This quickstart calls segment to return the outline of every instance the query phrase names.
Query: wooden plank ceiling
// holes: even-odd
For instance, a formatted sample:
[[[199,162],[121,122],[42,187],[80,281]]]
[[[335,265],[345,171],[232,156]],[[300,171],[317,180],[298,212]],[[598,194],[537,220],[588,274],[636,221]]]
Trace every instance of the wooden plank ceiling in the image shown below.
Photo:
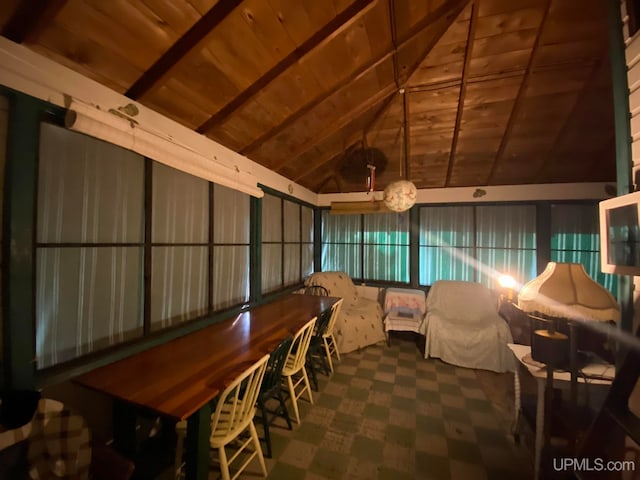
[[[421,188],[602,181],[615,181],[613,116],[606,11],[601,0],[109,0],[7,0],[0,5],[0,33],[119,92],[227,146],[318,193],[365,191],[366,159],[377,159],[377,189],[404,176]]]

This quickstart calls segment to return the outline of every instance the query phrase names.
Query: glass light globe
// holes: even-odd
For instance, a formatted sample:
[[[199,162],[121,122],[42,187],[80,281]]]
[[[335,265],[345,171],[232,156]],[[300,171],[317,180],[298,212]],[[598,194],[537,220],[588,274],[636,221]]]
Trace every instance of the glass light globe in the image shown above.
[[[416,187],[412,182],[405,180],[400,180],[391,183],[385,188],[383,202],[389,209],[395,212],[402,212],[408,210],[415,204],[417,197],[417,191]]]

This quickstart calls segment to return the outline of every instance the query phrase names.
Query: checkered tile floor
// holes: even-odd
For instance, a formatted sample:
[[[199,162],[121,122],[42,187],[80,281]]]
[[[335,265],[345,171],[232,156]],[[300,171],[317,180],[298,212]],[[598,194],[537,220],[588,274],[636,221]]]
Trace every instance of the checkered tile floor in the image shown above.
[[[531,478],[531,459],[529,450],[514,444],[508,430],[510,420],[489,401],[481,387],[475,371],[445,364],[437,360],[425,360],[412,341],[394,339],[391,347],[377,345],[344,356],[331,378],[320,375],[320,392],[314,392],[314,405],[301,400],[302,422],[289,432],[283,420],[277,419],[271,429],[273,450],[273,459],[266,459],[270,480],[358,479],[388,479],[487,480]],[[259,470],[255,461],[245,478],[256,478]],[[260,421],[255,422],[261,435]]]

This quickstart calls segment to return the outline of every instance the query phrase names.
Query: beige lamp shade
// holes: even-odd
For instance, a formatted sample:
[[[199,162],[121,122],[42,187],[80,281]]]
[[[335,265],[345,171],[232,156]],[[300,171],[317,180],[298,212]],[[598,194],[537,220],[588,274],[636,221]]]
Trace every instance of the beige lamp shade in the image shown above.
[[[620,318],[620,308],[616,300],[611,293],[592,279],[586,272],[581,264],[550,262],[540,275],[526,284],[521,290],[518,297],[518,305],[524,312],[535,312],[554,317],[571,319],[575,320],[612,321],[618,322]]]
[[[386,207],[395,212],[402,212],[408,210],[415,204],[417,197],[417,191],[416,187],[412,182],[405,180],[401,180],[390,183],[384,190],[384,198],[383,200]]]

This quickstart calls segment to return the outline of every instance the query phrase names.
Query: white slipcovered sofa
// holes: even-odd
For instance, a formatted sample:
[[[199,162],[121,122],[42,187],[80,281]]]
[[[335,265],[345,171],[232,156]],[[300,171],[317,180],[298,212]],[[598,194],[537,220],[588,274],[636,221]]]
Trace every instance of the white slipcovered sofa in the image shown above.
[[[335,325],[334,330],[338,351],[342,353],[347,353],[385,340],[382,309],[378,299],[379,289],[374,287],[360,286],[355,286],[347,272],[316,272],[305,279],[305,286],[319,285],[327,289],[329,296],[345,298]]]
[[[436,281],[430,289],[427,296],[427,316],[424,324],[425,344],[425,358],[435,357],[454,365],[470,368],[483,369],[499,372],[513,371],[514,367],[513,357],[506,345],[512,342],[512,335],[506,322],[498,313],[498,304],[497,299],[490,289],[478,283],[459,281]]]

